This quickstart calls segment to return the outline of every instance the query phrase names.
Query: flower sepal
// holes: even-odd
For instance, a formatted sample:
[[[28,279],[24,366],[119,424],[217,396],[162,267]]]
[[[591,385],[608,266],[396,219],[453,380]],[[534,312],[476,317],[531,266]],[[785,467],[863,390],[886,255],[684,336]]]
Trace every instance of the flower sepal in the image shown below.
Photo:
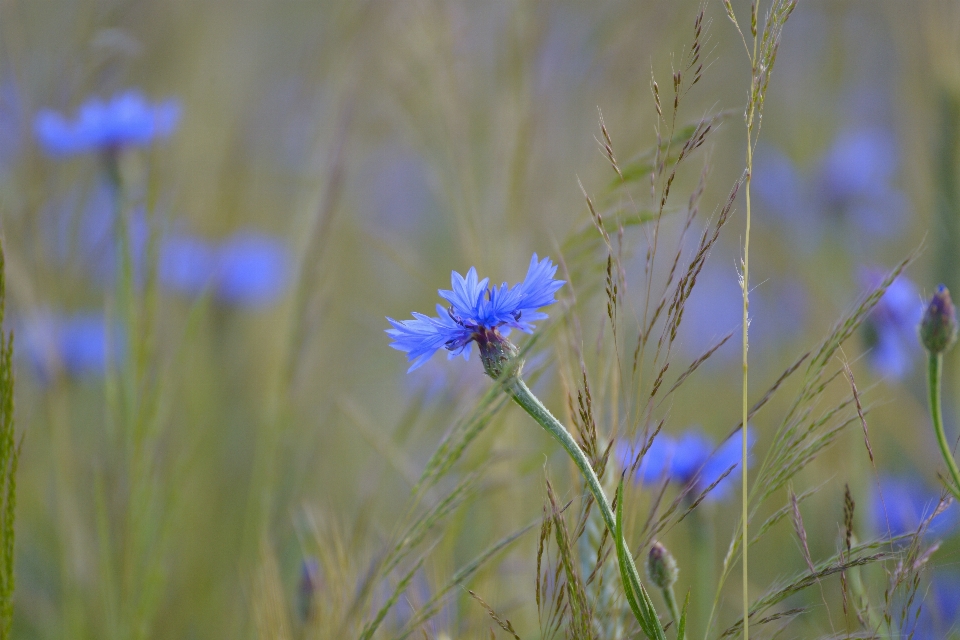
[[[486,374],[496,380],[503,380],[520,376],[524,362],[519,356],[519,349],[495,328],[490,329],[482,328],[475,335],[474,339],[478,344],[482,363]]]

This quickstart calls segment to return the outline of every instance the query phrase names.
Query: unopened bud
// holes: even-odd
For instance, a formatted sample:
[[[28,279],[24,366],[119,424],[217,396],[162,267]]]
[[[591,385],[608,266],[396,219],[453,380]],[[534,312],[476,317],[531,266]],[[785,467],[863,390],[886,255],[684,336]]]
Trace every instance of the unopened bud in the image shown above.
[[[939,354],[948,350],[955,343],[958,328],[956,311],[948,289],[941,284],[931,299],[924,313],[920,326],[920,339],[925,349],[932,354]]]
[[[653,584],[662,589],[666,589],[670,587],[677,581],[678,575],[678,568],[675,560],[668,550],[659,542],[654,542],[649,550],[647,561],[647,572],[650,580]]]

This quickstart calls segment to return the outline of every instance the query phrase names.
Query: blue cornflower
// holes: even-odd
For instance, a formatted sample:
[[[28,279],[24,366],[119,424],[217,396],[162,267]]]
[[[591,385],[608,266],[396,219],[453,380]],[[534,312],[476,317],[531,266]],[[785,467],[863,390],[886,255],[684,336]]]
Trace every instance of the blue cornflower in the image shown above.
[[[917,329],[923,314],[923,302],[915,284],[904,276],[900,276],[889,286],[864,324],[866,346],[870,349],[867,362],[881,375],[896,380],[902,379],[910,372],[914,357],[921,352],[917,336]],[[875,269],[864,269],[862,277],[869,287],[876,286],[885,274]]]
[[[892,133],[880,128],[857,128],[841,131],[823,159],[822,168],[822,187],[825,196],[833,202],[844,203],[860,198],[872,198],[887,191],[891,180],[896,172],[898,162],[896,145]]]
[[[217,278],[216,295],[221,301],[238,306],[259,307],[266,306],[276,301],[285,291],[290,278],[292,261],[287,243],[278,238],[248,231],[238,233],[224,241],[217,250]]]
[[[879,480],[879,487],[874,484],[870,502],[870,509],[874,530],[880,533],[888,533],[893,536],[905,535],[916,532],[921,523],[931,516],[938,506],[939,495],[915,477],[904,477],[882,476]],[[946,536],[956,529],[960,521],[957,504],[952,503],[933,518],[926,530],[927,534],[933,536]]]
[[[108,336],[108,323],[101,312],[83,312],[67,315],[48,312],[41,312],[26,320],[17,348],[31,363],[39,378],[45,382],[51,380],[61,371],[71,377],[95,377],[104,375],[108,365],[108,343],[115,350],[121,345],[119,327],[114,326],[114,336]]]
[[[914,626],[912,638],[916,640],[938,640],[944,638],[953,637],[960,622],[960,577],[955,573],[945,575],[935,575],[924,600],[919,604],[920,608],[919,615]]]
[[[160,244],[158,274],[160,284],[173,291],[191,296],[199,295],[209,287],[218,301],[237,306],[262,307],[274,302],[285,292],[293,265],[289,249],[281,239],[249,231],[242,231],[217,245],[192,235],[175,235],[164,239]]]
[[[479,279],[475,268],[471,267],[465,277],[454,270],[451,277],[452,290],[440,290],[438,294],[450,304],[447,308],[437,304],[438,318],[413,312],[413,320],[402,321],[386,318],[395,327],[385,331],[393,340],[391,347],[408,353],[408,360],[414,361],[408,371],[418,368],[441,348],[447,349],[449,359],[461,354],[468,361],[472,342],[477,342],[486,368],[490,374],[489,357],[503,357],[504,350],[512,348],[504,338],[514,328],[531,334],[534,329],[533,321],[546,319],[548,315],[537,310],[556,302],[554,294],[565,282],[553,279],[558,267],[548,258],[540,259],[534,252],[524,281],[510,288],[506,283],[488,288],[489,278]]]
[[[150,104],[138,90],[128,90],[105,102],[97,98],[91,98],[81,106],[74,121],[70,122],[60,113],[47,109],[38,112],[34,124],[35,132],[41,145],[49,155],[59,157],[88,152],[147,145],[156,139],[165,138],[172,134],[178,123],[181,110],[179,102],[171,99],[157,104]]]
[[[300,567],[300,576],[298,586],[299,612],[302,621],[308,621],[313,618],[314,612],[314,602],[317,592],[321,587],[321,581],[320,566],[317,558],[307,558],[302,561]]]
[[[717,501],[726,497],[734,479],[734,472],[742,459],[742,443],[739,431],[717,447],[701,430],[695,428],[686,432],[678,439],[666,434],[658,434],[644,456],[635,474],[635,481],[650,484],[667,480],[687,488],[689,498],[695,499],[712,484],[723,478],[705,497],[705,501]],[[644,443],[633,445],[620,442],[617,447],[619,460],[625,469],[632,466]],[[748,447],[752,447],[755,440],[752,428],[747,427]],[[723,477],[729,469],[730,473]]]
[[[170,290],[190,296],[200,295],[211,281],[216,270],[216,250],[210,242],[195,236],[183,234],[176,234],[163,239],[160,244],[158,252],[158,279],[160,284]]]

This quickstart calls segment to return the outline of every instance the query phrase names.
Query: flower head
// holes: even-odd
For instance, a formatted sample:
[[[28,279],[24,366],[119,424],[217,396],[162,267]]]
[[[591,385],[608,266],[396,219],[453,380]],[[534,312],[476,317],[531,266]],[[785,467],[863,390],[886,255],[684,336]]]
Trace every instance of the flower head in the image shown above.
[[[212,289],[216,299],[230,305],[248,307],[264,307],[278,300],[283,294],[288,284],[292,267],[289,249],[281,239],[250,231],[235,234],[219,244],[209,242],[199,237],[185,234],[172,235],[164,239],[160,244],[158,273],[160,282],[167,289],[190,296],[198,296],[208,288]]]
[[[41,110],[35,118],[34,127],[39,143],[49,155],[59,157],[95,151],[147,145],[156,139],[168,137],[176,128],[180,115],[180,104],[175,100],[169,100],[156,104],[150,104],[138,90],[128,90],[105,102],[97,98],[91,98],[81,106],[74,121],[70,121],[59,113],[48,109]]]
[[[916,328],[921,319],[922,307],[918,290],[912,281],[902,276],[894,280],[886,290],[864,324],[864,334],[869,351],[868,360],[873,369],[885,376],[894,379],[902,379],[910,371],[914,357],[918,351],[916,344]],[[883,273],[875,269],[864,269],[861,278],[868,286],[876,286],[883,278]]]
[[[878,532],[896,536],[910,534],[919,530],[922,523],[930,520],[924,531],[928,536],[945,536],[955,530],[960,522],[960,514],[956,505],[951,502],[938,512],[939,504],[939,495],[915,477],[904,477],[882,476],[879,481],[879,486],[874,486],[870,504],[873,527]]]
[[[643,456],[635,476],[636,481],[651,484],[665,479],[687,488],[689,496],[694,499],[709,487],[716,484],[706,497],[707,501],[722,500],[727,494],[733,479],[732,475],[742,460],[742,444],[739,432],[725,441],[718,448],[700,429],[691,429],[678,439],[665,434],[658,434]],[[618,457],[625,468],[631,468],[642,447],[621,443],[618,447]],[[751,429],[747,428],[748,447],[752,447],[755,437]]]
[[[515,354],[516,348],[503,338],[514,328],[531,334],[535,327],[531,322],[546,319],[547,315],[537,310],[555,302],[554,294],[565,282],[553,279],[557,268],[548,257],[539,261],[537,254],[533,254],[526,277],[522,282],[512,287],[504,283],[499,286],[488,287],[489,278],[479,279],[475,268],[471,268],[465,277],[455,271],[451,273],[451,290],[440,290],[438,294],[450,304],[447,308],[437,304],[437,318],[413,312],[413,320],[399,321],[387,317],[393,328],[385,331],[393,340],[391,347],[408,353],[408,359],[413,362],[409,371],[415,370],[441,348],[448,350],[450,358],[460,355],[469,360],[471,342],[477,342],[488,374],[498,373],[498,367]]]
[[[251,307],[263,307],[275,302],[285,291],[292,270],[291,257],[287,245],[278,238],[251,232],[240,232],[220,244],[217,256],[217,297],[228,304]]]
[[[31,363],[39,379],[43,382],[50,382],[61,372],[72,378],[97,377],[104,375],[110,362],[109,356],[118,357],[117,351],[122,345],[121,327],[116,325],[111,328],[102,314],[97,312],[83,312],[72,314],[41,312],[26,319],[18,349]],[[108,344],[115,350],[111,355]]]

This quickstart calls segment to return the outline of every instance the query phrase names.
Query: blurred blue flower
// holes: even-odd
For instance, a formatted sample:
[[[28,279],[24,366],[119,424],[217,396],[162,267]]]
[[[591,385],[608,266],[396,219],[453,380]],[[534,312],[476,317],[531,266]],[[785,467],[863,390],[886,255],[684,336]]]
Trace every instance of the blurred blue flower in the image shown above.
[[[307,558],[301,562],[298,588],[299,612],[301,620],[306,622],[313,618],[314,610],[314,603],[317,591],[321,588],[320,564],[316,558]]]
[[[923,312],[923,301],[915,284],[904,276],[899,276],[888,288],[864,323],[864,333],[866,345],[869,350],[868,361],[872,368],[881,375],[896,380],[903,379],[911,370],[914,358],[921,351],[917,335],[917,331]],[[861,271],[861,280],[870,288],[877,286],[885,275],[880,269],[868,268]]]
[[[174,235],[164,239],[161,243],[158,252],[158,279],[161,285],[173,291],[191,296],[199,295],[211,282],[216,271],[216,250],[210,243],[198,237],[186,235]]]
[[[698,427],[685,432],[679,439],[662,433],[657,436],[643,457],[635,475],[635,481],[650,484],[667,480],[689,489],[688,497],[695,499],[709,486],[723,478],[705,497],[705,501],[716,501],[724,499],[728,495],[736,476],[734,472],[742,460],[742,441],[739,431],[717,447]],[[630,444],[620,442],[617,447],[617,454],[623,468],[631,468],[644,443]],[[747,427],[748,448],[752,448],[755,438],[752,428]]]
[[[790,158],[780,150],[770,145],[762,143],[757,148],[754,173],[752,180],[756,195],[776,214],[788,220],[798,220],[811,213],[805,192],[806,188],[803,177]]]
[[[181,109],[179,102],[171,99],[151,105],[138,90],[128,90],[105,102],[95,97],[90,99],[81,106],[74,121],[70,121],[59,113],[48,109],[43,109],[35,116],[34,129],[41,146],[50,156],[59,157],[88,152],[147,145],[156,139],[165,138],[172,134],[179,121]]]
[[[870,198],[875,197],[889,189],[888,183],[895,173],[897,165],[897,155],[895,142],[890,132],[877,128],[859,128],[840,132],[823,160],[821,170],[822,174],[821,185],[824,195],[833,202],[844,203],[853,199],[865,197]]]
[[[408,353],[408,360],[414,361],[408,371],[418,368],[441,348],[447,349],[449,359],[461,354],[468,361],[473,341],[485,340],[488,333],[507,335],[512,327],[531,334],[535,326],[530,322],[545,319],[549,316],[537,310],[555,302],[554,294],[565,282],[553,279],[557,268],[548,257],[540,261],[534,252],[524,281],[509,289],[506,283],[488,288],[489,279],[478,280],[476,269],[471,267],[465,278],[455,270],[451,275],[452,290],[439,290],[439,295],[449,303],[449,308],[437,305],[438,318],[413,312],[414,320],[400,321],[387,318],[394,328],[385,331],[393,340],[391,347]]]
[[[960,622],[960,576],[954,574],[945,576],[934,576],[930,588],[920,604],[920,612],[915,624],[912,637],[916,640],[938,640],[951,637],[951,633],[955,633]]]
[[[802,173],[782,151],[767,145],[759,145],[756,158],[755,182],[758,198],[782,223],[790,227],[791,239],[796,239],[801,248],[810,251],[829,233],[826,225],[830,220],[847,222],[854,238],[897,238],[909,215],[909,202],[905,194],[893,185],[899,161],[895,138],[889,130],[879,127],[859,126],[841,130],[813,170]]]
[[[217,252],[216,276],[217,280],[216,295],[221,301],[239,306],[262,307],[276,302],[283,294],[289,281],[292,264],[290,253],[286,243],[277,238],[253,232],[242,232],[236,234],[221,244]]]
[[[818,178],[818,194],[825,210],[845,217],[858,230],[877,237],[896,237],[903,227],[909,205],[906,196],[891,184],[897,170],[898,154],[893,134],[885,129],[861,127],[842,131],[822,161]]]
[[[176,235],[163,239],[159,249],[158,279],[161,285],[172,291],[191,296],[199,295],[209,286],[219,301],[237,306],[260,307],[274,303],[283,295],[289,283],[292,266],[292,258],[287,244],[279,238],[244,230],[217,245],[191,235]]]
[[[879,533],[897,536],[916,532],[921,523],[933,514],[939,503],[939,494],[932,490],[917,478],[907,477],[881,476],[878,485],[873,486],[870,502],[870,515],[874,530]],[[960,516],[956,503],[952,503],[934,517],[926,531],[928,535],[939,537],[946,536],[952,533],[960,523]]]
[[[27,319],[18,335],[17,351],[29,361],[37,375],[42,381],[47,382],[55,378],[59,371],[71,377],[95,377],[104,375],[108,365],[108,354],[112,348],[114,357],[121,344],[119,327],[114,325],[113,336],[108,336],[108,325],[102,313],[94,312],[82,312],[68,315],[42,312]]]

